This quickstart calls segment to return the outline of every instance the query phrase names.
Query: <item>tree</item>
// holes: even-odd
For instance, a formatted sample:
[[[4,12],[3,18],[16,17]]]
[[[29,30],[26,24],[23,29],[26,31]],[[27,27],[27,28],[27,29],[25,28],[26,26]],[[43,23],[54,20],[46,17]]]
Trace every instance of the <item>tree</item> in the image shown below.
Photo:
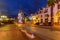
[[[57,0],[48,0],[48,4],[49,6],[54,4],[53,3],[57,2]]]
[[[54,3],[58,1],[56,0],[48,0],[48,6],[51,6],[51,23],[53,26],[53,11]]]

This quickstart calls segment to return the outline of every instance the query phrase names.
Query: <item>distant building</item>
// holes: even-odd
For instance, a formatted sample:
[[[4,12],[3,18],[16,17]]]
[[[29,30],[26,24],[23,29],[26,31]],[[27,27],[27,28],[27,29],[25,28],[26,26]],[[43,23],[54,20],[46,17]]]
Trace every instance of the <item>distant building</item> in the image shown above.
[[[23,23],[23,12],[21,11],[19,11],[18,16],[18,21],[19,23]]]

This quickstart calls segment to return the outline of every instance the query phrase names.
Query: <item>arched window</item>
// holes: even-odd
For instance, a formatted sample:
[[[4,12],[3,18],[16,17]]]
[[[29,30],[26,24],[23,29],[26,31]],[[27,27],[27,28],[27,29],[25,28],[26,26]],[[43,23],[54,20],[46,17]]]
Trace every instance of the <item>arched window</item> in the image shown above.
[[[49,15],[47,14],[45,14],[45,17],[49,17]]]
[[[47,13],[48,11],[48,9],[45,9],[44,13]]]

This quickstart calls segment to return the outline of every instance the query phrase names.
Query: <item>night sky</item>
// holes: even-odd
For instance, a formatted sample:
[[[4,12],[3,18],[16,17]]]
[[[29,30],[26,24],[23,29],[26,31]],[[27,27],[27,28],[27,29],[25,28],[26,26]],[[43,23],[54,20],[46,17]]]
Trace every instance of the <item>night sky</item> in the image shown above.
[[[18,11],[21,10],[23,11],[23,13],[28,15],[32,13],[35,13],[38,9],[46,6],[47,4],[47,0],[0,0],[0,6],[2,5],[2,7],[0,7],[0,12],[1,12],[1,11],[5,13],[2,13],[8,15],[13,16],[11,15],[17,16],[18,15]]]

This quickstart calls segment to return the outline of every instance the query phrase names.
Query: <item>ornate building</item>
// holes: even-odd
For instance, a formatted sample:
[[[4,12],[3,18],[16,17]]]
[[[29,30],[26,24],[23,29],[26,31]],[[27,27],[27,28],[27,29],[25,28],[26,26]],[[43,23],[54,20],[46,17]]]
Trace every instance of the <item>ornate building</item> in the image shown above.
[[[51,6],[47,6],[47,7],[41,9],[43,10],[39,10],[38,13],[40,14],[41,22],[46,23],[51,22]],[[53,10],[53,17],[52,15],[53,19],[53,23],[57,23],[60,22],[60,2],[56,3],[54,3]]]
[[[59,1],[57,5],[56,3],[53,11],[54,15],[53,17],[54,19],[54,23],[59,23],[60,21],[60,3]]]
[[[19,23],[23,23],[23,12],[21,11],[19,11],[18,16],[18,21]]]

